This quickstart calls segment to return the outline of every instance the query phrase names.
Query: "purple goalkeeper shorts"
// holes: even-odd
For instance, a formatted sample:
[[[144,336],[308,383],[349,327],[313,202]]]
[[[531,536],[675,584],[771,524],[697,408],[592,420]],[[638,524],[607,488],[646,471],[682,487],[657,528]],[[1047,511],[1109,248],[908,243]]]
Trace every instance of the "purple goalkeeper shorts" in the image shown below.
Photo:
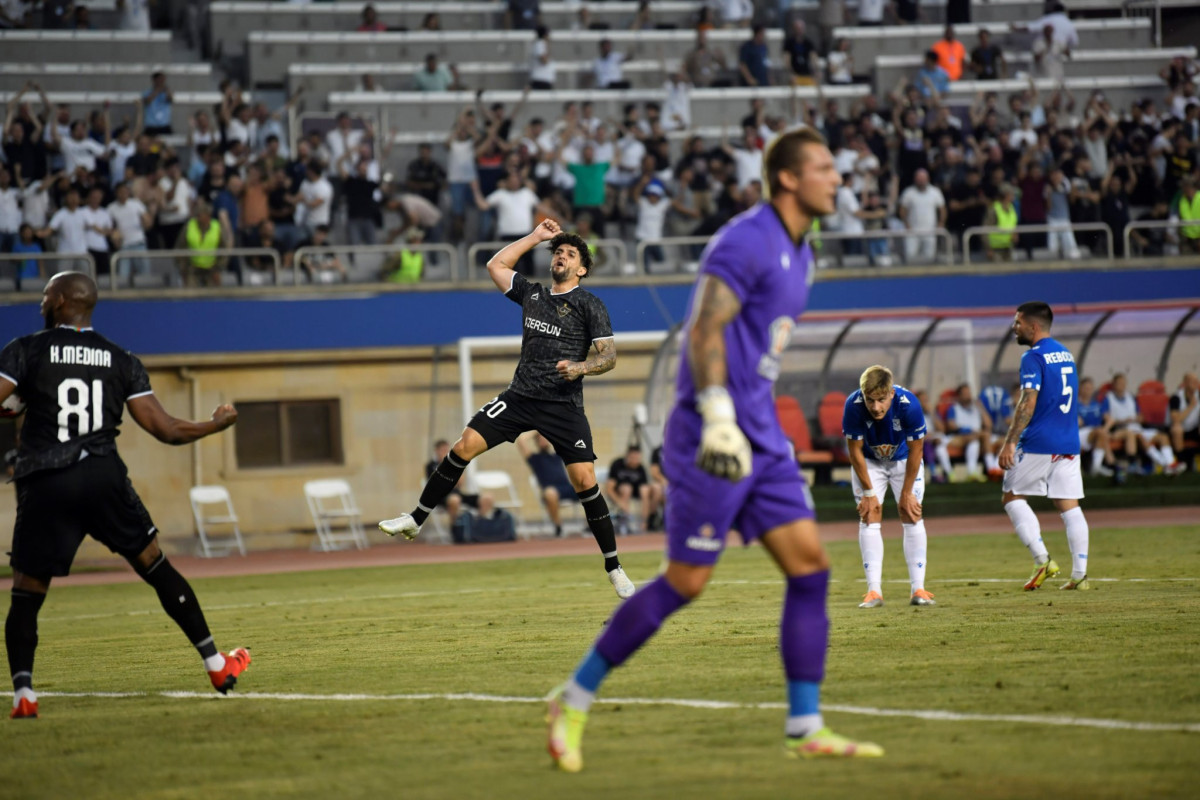
[[[669,423],[662,456],[664,473],[667,478],[665,525],[667,533],[667,556],[670,560],[695,565],[714,565],[724,548],[728,530],[736,529],[747,543],[776,527],[799,520],[815,518],[815,509],[810,492],[797,464],[791,456],[754,452],[751,476],[735,483],[710,475],[695,465],[700,430],[690,425]]]

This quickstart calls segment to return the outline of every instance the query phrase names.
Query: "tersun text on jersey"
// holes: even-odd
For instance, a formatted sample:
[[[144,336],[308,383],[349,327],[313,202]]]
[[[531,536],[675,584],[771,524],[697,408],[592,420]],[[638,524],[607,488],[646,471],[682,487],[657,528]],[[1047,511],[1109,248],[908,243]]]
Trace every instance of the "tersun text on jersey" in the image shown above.
[[[74,364],[86,366],[112,367],[112,355],[110,351],[102,348],[93,348],[81,346],[65,346],[51,345],[50,350],[50,361],[54,364]]]
[[[560,336],[561,328],[546,322],[528,317],[525,317],[525,327],[533,330],[552,335],[556,337]]]

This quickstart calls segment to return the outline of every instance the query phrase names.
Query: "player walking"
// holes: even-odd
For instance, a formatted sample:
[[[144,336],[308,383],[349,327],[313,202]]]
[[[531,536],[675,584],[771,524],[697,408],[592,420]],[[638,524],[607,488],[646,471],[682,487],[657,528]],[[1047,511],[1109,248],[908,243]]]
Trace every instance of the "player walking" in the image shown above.
[[[83,273],[65,272],[53,276],[45,287],[41,307],[47,330],[11,341],[0,353],[0,403],[18,390],[27,407],[14,476],[18,501],[12,548],[13,587],[5,634],[14,691],[13,719],[38,717],[38,700],[32,686],[32,671],[38,639],[37,618],[53,576],[66,576],[85,532],[127,559],[137,574],[155,589],[164,609],[198,650],[214,687],[226,693],[250,662],[250,653],[240,647],[227,654],[219,653],[192,588],[160,551],[153,522],[131,484],[115,444],[124,407],[141,427],[165,444],[186,444],[231,427],[238,416],[231,404],[217,407],[210,421],[192,422],[170,417],[154,395],[141,361],[91,329],[91,315],[97,301],[97,284]]]
[[[811,497],[774,412],[772,391],[795,320],[805,308],[814,271],[812,249],[801,240],[817,216],[833,214],[840,179],[823,137],[809,128],[787,131],[772,142],[764,156],[764,179],[772,199],[735,217],[715,235],[702,257],[701,276],[692,293],[674,406],[665,429],[662,466],[667,477],[667,569],[620,606],[570,679],[550,696],[548,750],[559,768],[574,773],[582,768],[581,738],[588,711],[602,680],[655,634],[667,618],[699,595],[710,577],[732,527],[747,541],[759,539],[787,578],[780,639],[789,703],[785,745],[793,756],[880,756],[878,745],[849,741],[825,728],[818,704],[830,626],[825,612],[830,565],[819,539]]]
[[[1020,540],[1032,554],[1036,569],[1023,588],[1030,592],[1061,571],[1050,557],[1041,537],[1039,521],[1025,499],[1026,495],[1050,497],[1064,522],[1072,560],[1071,579],[1060,588],[1085,590],[1090,588],[1087,578],[1089,528],[1078,501],[1084,496],[1080,465],[1078,401],[1078,380],[1073,353],[1049,336],[1054,314],[1047,303],[1031,301],[1017,307],[1012,328],[1018,343],[1030,347],[1022,356],[1020,366],[1021,394],[998,461],[1006,472],[1003,481],[1003,504]]]
[[[852,470],[851,481],[859,516],[859,539],[868,590],[859,608],[873,608],[883,606],[881,579],[884,546],[881,531],[883,501],[889,485],[897,502],[903,529],[903,548],[910,576],[911,606],[937,605],[933,595],[924,589],[927,546],[927,537],[922,515],[922,503],[925,484],[923,476],[923,441],[926,429],[925,417],[918,398],[905,388],[894,385],[892,371],[876,364],[861,373],[859,389],[846,398],[843,420],[843,432],[847,439]]]
[[[630,597],[636,588],[620,566],[613,523],[595,477],[591,430],[583,406],[582,377],[609,372],[616,364],[616,350],[608,311],[601,300],[578,285],[591,269],[592,259],[588,246],[577,234],[563,233],[555,220],[545,220],[528,235],[504,247],[487,264],[489,275],[506,297],[522,306],[525,322],[520,359],[509,387],[482,407],[426,483],[415,510],[378,524],[384,532],[413,539],[431,512],[454,487],[470,462],[501,442],[512,442],[525,431],[536,430],[548,439],[565,464],[569,478],[584,509],[591,530],[603,554],[609,579],[620,598]],[[552,286],[531,283],[513,269],[518,260],[540,243],[550,241]],[[597,353],[587,356],[593,345]]]

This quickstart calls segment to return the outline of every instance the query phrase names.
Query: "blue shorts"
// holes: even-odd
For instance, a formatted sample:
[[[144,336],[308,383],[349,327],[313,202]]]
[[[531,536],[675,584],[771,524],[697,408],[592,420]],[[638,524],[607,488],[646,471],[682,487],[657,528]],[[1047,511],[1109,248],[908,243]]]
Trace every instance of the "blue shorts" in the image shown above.
[[[799,466],[789,454],[753,453],[752,474],[736,484],[703,472],[695,463],[700,431],[687,430],[689,426],[668,424],[667,441],[662,454],[664,472],[667,477],[665,520],[668,559],[689,564],[706,566],[715,564],[724,548],[728,530],[737,529],[746,544],[775,528],[798,520],[815,518],[815,507]]]

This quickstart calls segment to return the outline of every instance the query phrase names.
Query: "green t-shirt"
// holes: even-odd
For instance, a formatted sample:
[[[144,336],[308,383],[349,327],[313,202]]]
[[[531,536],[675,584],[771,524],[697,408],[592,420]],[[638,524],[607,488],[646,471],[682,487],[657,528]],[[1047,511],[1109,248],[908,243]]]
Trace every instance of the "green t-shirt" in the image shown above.
[[[610,166],[608,162],[587,164],[581,163],[568,164],[567,168],[574,177],[576,181],[573,194],[573,204],[577,207],[596,207],[604,205],[605,195],[604,178]]]

